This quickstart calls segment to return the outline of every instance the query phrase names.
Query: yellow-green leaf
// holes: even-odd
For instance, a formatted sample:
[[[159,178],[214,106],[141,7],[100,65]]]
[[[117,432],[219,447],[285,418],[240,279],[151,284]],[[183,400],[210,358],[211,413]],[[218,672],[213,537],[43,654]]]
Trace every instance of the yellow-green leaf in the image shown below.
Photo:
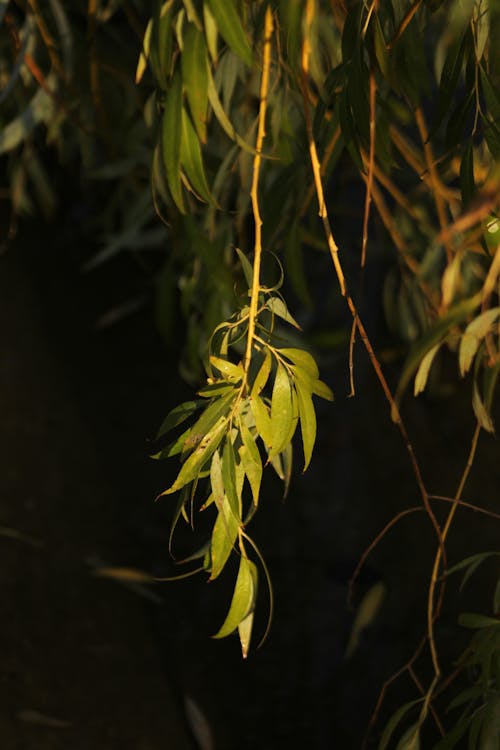
[[[269,349],[266,349],[264,355],[264,359],[260,368],[256,376],[252,386],[251,393],[252,396],[259,395],[262,390],[265,386],[267,382],[271,369],[271,355]]]
[[[425,388],[431,366],[436,355],[441,346],[441,342],[439,342],[431,348],[424,356],[419,366],[415,377],[414,388],[414,395],[416,396],[423,392]]]
[[[234,382],[239,382],[242,380],[244,373],[243,369],[241,365],[236,365],[227,360],[224,360],[215,356],[211,356],[210,361],[211,365],[221,372],[221,373]]]
[[[228,499],[224,496],[212,533],[210,550],[211,568],[210,580],[213,580],[219,576],[225,565],[230,555],[237,537],[239,528],[239,524],[231,510]]]
[[[205,0],[212,13],[217,25],[219,32],[229,46],[245,63],[248,67],[252,67],[252,52],[248,40],[241,22],[241,17],[237,10],[233,0]]]
[[[218,34],[216,22],[207,4],[203,4],[203,10],[204,22],[206,39],[208,50],[213,61],[215,62],[218,56],[217,47],[217,42]]]
[[[175,203],[182,214],[185,210],[181,184],[180,163],[181,129],[182,115],[182,87],[180,75],[177,71],[173,77],[170,88],[167,94],[162,121],[162,155],[166,173],[168,186]]]
[[[236,460],[234,451],[229,434],[224,445],[222,457],[222,476],[224,484],[224,491],[229,502],[232,513],[239,522],[241,518],[241,513],[240,500],[237,489],[236,472]]]
[[[221,440],[226,430],[227,422],[226,417],[221,417],[214,427],[200,442],[196,450],[191,453],[182,466],[180,471],[173,485],[162,493],[162,495],[172,494],[190,482],[196,479],[202,467],[211,457]]]
[[[488,310],[478,316],[468,325],[460,342],[459,357],[460,376],[464,376],[469,370],[475,355],[482,340],[488,333],[491,327],[500,315],[500,307],[496,307]]]
[[[273,389],[271,405],[271,435],[272,433],[270,457],[274,456],[281,452],[287,443],[287,439],[293,419],[291,387],[290,378],[286,369],[280,364],[278,364]]]
[[[319,369],[313,356],[307,351],[303,349],[293,348],[283,348],[278,350],[279,354],[284,356],[300,368],[307,372],[312,379],[319,379]]]
[[[208,101],[208,60],[204,34],[193,23],[189,23],[183,39],[182,68],[183,82],[195,129],[201,142],[206,143],[206,124]]]
[[[257,506],[258,502],[262,475],[262,463],[259,451],[254,439],[248,427],[242,421],[240,431],[241,438],[243,443],[239,450],[240,458],[251,488],[254,506]]]
[[[188,114],[183,107],[182,112],[181,158],[181,163],[187,177],[195,193],[202,199],[208,203],[212,202],[212,197],[205,173],[200,145],[199,141]]]
[[[300,420],[304,457],[304,471],[306,470],[310,462],[316,438],[316,430],[317,428],[315,411],[310,393],[305,388],[297,387],[296,390]]]
[[[257,571],[256,567],[252,561],[241,555],[238,574],[231,604],[225,620],[218,632],[212,637],[217,638],[222,638],[231,634],[245,619],[254,608],[257,589]]]
[[[473,390],[472,404],[474,412],[479,423],[487,432],[494,433],[494,427],[492,419],[485,406],[480,396],[476,383],[474,383]]]
[[[272,444],[272,436],[271,419],[267,407],[259,395],[253,394],[250,399],[251,410],[255,421],[257,431],[267,448]]]

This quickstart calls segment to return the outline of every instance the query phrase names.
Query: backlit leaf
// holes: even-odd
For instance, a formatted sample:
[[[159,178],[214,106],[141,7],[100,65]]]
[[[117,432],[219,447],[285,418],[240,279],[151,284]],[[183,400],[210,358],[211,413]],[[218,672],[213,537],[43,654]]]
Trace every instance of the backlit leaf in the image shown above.
[[[238,574],[232,600],[229,611],[223,624],[219,630],[213,637],[216,638],[222,638],[231,634],[253,609],[255,602],[257,583],[257,571],[256,567],[252,561],[241,555]]]
[[[239,524],[231,510],[229,502],[225,495],[212,532],[210,551],[211,567],[210,580],[214,580],[219,576],[225,565],[231,553],[238,534]]]
[[[248,427],[242,421],[240,432],[243,445],[239,449],[240,458],[251,488],[254,506],[257,506],[258,502],[262,475],[262,463],[259,451],[254,439]]]
[[[319,369],[313,356],[307,351],[303,349],[291,348],[283,348],[278,350],[279,354],[284,356],[296,365],[303,369],[314,379],[319,378]]]
[[[242,380],[244,373],[243,369],[241,365],[236,365],[227,360],[222,359],[211,355],[210,360],[211,365],[221,372],[221,373],[234,382],[238,382]]]
[[[272,431],[271,420],[268,409],[260,396],[253,393],[250,399],[251,410],[255,421],[257,431],[267,448],[272,444]]]

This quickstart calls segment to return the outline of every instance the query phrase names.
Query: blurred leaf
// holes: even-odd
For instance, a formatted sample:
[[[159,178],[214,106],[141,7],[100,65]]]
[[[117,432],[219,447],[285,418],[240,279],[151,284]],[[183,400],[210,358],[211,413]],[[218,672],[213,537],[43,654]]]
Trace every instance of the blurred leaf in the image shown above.
[[[458,620],[460,625],[467,628],[476,629],[480,629],[490,627],[500,627],[500,619],[484,615],[471,613],[462,613]]]
[[[474,160],[473,143],[471,138],[467,143],[463,151],[460,169],[460,183],[462,198],[463,208],[466,209],[474,196],[475,191],[474,170]]]
[[[265,305],[265,307],[271,311],[275,315],[279,317],[287,322],[299,330],[301,330],[300,326],[289,312],[285,302],[281,298],[272,296],[268,299]]]
[[[203,14],[207,47],[213,62],[216,62],[218,57],[217,44],[218,32],[216,23],[214,18],[207,3],[203,3]]]
[[[476,383],[474,381],[473,390],[472,405],[476,418],[483,429],[488,432],[494,433],[494,427],[493,422],[480,396]]]
[[[255,565],[247,558],[241,555],[238,574],[232,600],[229,611],[223,624],[213,638],[222,638],[231,634],[243,621],[253,609],[255,603],[257,584],[257,570]]]
[[[208,101],[208,59],[204,35],[194,24],[190,23],[184,36],[184,45],[181,59],[183,83],[186,93],[196,132],[201,142],[206,143],[206,124]]]
[[[413,708],[422,702],[422,698],[406,703],[396,711],[387,724],[381,738],[378,750],[386,750],[389,744],[391,738],[395,730],[407,713]]]
[[[219,32],[224,39],[235,54],[239,56],[248,67],[252,66],[253,58],[250,46],[241,21],[241,15],[236,8],[233,0],[205,0],[216,22]]]
[[[442,344],[438,343],[427,352],[423,358],[419,366],[415,377],[414,390],[414,397],[424,391],[427,381],[430,369],[434,359]]]
[[[474,319],[467,327],[460,341],[459,356],[459,363],[460,373],[462,377],[467,373],[470,367],[481,342],[489,332],[493,324],[500,315],[500,306],[486,311]]]
[[[185,213],[184,202],[182,192],[180,170],[180,155],[182,120],[182,84],[179,72],[177,70],[172,80],[165,102],[165,107],[162,120],[162,153],[169,189],[174,200],[180,212]]]
[[[182,112],[181,162],[187,177],[193,188],[200,198],[209,203],[213,200],[206,178],[199,141],[190,119],[183,107]]]
[[[202,400],[192,400],[180,404],[169,412],[161,424],[157,432],[156,437],[158,438],[174,428],[190,417],[193,413],[203,405]]]

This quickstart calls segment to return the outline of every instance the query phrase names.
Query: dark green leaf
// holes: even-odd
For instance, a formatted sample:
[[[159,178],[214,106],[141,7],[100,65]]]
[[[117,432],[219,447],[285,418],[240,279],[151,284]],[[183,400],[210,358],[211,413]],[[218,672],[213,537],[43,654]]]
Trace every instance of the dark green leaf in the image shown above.
[[[206,143],[206,124],[208,101],[208,58],[204,35],[194,24],[190,23],[184,35],[184,45],[181,59],[182,67],[183,82],[192,116],[195,129],[199,139],[202,143]]]
[[[196,410],[200,408],[203,403],[201,400],[192,400],[179,405],[170,411],[161,424],[158,430],[156,437],[160,437],[180,424],[192,415]]]
[[[500,627],[500,619],[480,614],[468,613],[464,613],[459,616],[458,621],[461,626],[473,629],[479,629],[491,627]]]
[[[189,116],[183,107],[182,112],[181,160],[182,166],[191,185],[197,196],[209,203],[213,201],[209,186],[206,177],[203,162],[201,150],[197,135],[192,125]]]
[[[419,699],[404,704],[396,711],[387,724],[381,738],[378,750],[386,750],[389,744],[389,742],[395,730],[407,713],[418,704],[422,702],[423,699]]]
[[[162,122],[162,153],[167,179],[168,186],[172,196],[180,212],[184,214],[185,210],[181,184],[180,161],[181,130],[182,124],[182,85],[180,75],[178,71],[174,74],[166,99]]]

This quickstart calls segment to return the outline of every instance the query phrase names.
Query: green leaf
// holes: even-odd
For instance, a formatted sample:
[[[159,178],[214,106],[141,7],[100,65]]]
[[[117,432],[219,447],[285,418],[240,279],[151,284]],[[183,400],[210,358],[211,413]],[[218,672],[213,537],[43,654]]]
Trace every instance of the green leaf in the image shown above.
[[[139,58],[136,70],[135,79],[136,84],[140,83],[147,67],[147,62],[150,52],[151,38],[153,23],[153,19],[150,19],[147,25],[143,39],[142,48]]]
[[[419,395],[425,389],[430,369],[435,357],[441,346],[441,342],[437,342],[424,356],[419,366],[415,377],[414,388],[414,396]]]
[[[231,634],[243,621],[254,608],[257,588],[257,570],[255,564],[243,555],[240,559],[239,569],[232,600],[229,611],[223,624],[213,638],[222,638]]]
[[[210,475],[210,480],[213,497],[216,506],[220,512],[222,507],[225,493],[224,486],[224,482],[222,474],[222,465],[219,451],[217,449],[212,456]]]
[[[242,650],[242,655],[245,660],[248,655],[249,648],[253,626],[254,615],[254,611],[252,611],[238,624],[238,632],[241,646]]]
[[[232,443],[229,436],[225,441],[222,458],[222,476],[224,484],[224,490],[232,512],[239,524],[241,518],[241,504],[239,494],[237,490],[236,469],[236,459]]]
[[[242,441],[242,445],[239,450],[240,458],[251,488],[254,506],[258,505],[259,496],[262,477],[262,463],[260,453],[255,441],[248,427],[242,421],[240,429],[240,433]]]
[[[396,711],[387,724],[381,738],[378,750],[386,750],[389,744],[389,742],[395,730],[405,716],[412,708],[421,703],[423,699],[419,699],[406,703]]]
[[[464,627],[474,629],[480,629],[490,627],[500,627],[500,619],[480,614],[468,613],[462,613],[458,619],[459,624]]]
[[[312,379],[319,379],[319,369],[313,356],[307,351],[303,349],[291,348],[283,348],[277,350],[279,354],[285,357],[299,367],[306,371]]]
[[[463,150],[460,171],[460,183],[462,198],[463,208],[466,209],[474,196],[475,191],[474,170],[474,158],[473,141],[471,137]]]
[[[191,453],[182,466],[180,471],[175,481],[171,487],[161,493],[161,496],[173,493],[180,489],[187,484],[196,479],[203,465],[209,460],[219,444],[227,428],[227,421],[225,417],[221,417],[215,425],[201,441],[195,451]]]
[[[421,746],[420,739],[420,727],[418,721],[406,730],[398,743],[396,750],[420,750]]]
[[[480,299],[479,294],[460,302],[454,306],[427,331],[420,338],[410,352],[403,369],[396,393],[395,400],[396,405],[399,406],[403,394],[408,383],[419,366],[423,358],[435,344],[443,342],[454,326],[466,319],[471,312],[478,306]],[[393,410],[392,417],[396,421],[396,415]]]
[[[268,309],[275,315],[279,317],[287,322],[299,330],[302,330],[300,326],[292,316],[289,312],[287,307],[285,303],[281,298],[277,297],[272,297],[266,302],[265,307]]]
[[[481,427],[490,433],[494,433],[494,427],[492,419],[480,397],[476,382],[474,382],[473,389],[472,404],[475,415]]]
[[[470,367],[481,342],[489,332],[493,324],[500,315],[500,307],[496,307],[488,310],[476,317],[467,327],[460,341],[459,358],[459,363],[460,373],[462,377],[467,373]]]
[[[251,49],[246,35],[241,22],[241,16],[237,10],[233,0],[205,0],[216,22],[219,32],[229,46],[243,61],[250,68],[253,62]]]
[[[162,134],[161,139],[163,160],[167,178],[168,187],[176,205],[181,213],[185,212],[181,183],[180,162],[181,131],[182,123],[182,85],[180,75],[178,71],[174,74],[165,102],[165,107],[162,120]]]
[[[268,409],[264,402],[258,394],[252,394],[250,401],[251,410],[255,421],[257,431],[267,448],[272,445],[272,424]]]
[[[308,389],[311,394],[315,394],[328,401],[333,401],[334,399],[333,393],[327,385],[318,379],[311,376],[310,372],[299,366],[293,367],[294,378],[296,382],[301,384],[304,388]]]
[[[215,356],[210,356],[210,364],[218,370],[230,380],[235,382],[240,382],[244,375],[244,371],[242,365],[236,365],[227,360],[222,359]]]
[[[233,391],[234,394],[234,382],[230,382],[225,380],[217,380],[216,382],[206,385],[196,393],[201,396],[205,399],[223,395]]]
[[[246,256],[239,248],[235,248],[241,264],[245,277],[249,289],[251,289],[253,281],[253,268],[251,264]]]
[[[201,400],[193,400],[182,403],[170,411],[165,418],[158,429],[156,437],[158,438],[165,434],[180,424],[192,415],[203,403]]]
[[[217,119],[222,128],[228,137],[233,140],[244,150],[251,154],[255,154],[255,149],[242,138],[236,131],[228,117],[223,107],[216,89],[214,80],[211,71],[208,69],[208,97],[210,104]],[[228,163],[231,164],[232,158],[228,158]]]
[[[301,431],[304,455],[304,467],[303,471],[305,471],[309,465],[314,447],[316,436],[316,430],[317,428],[315,411],[311,395],[308,391],[297,383],[296,390],[301,427]]]
[[[216,62],[218,57],[217,44],[218,32],[215,20],[207,4],[205,2],[203,8],[203,12],[205,31],[206,39],[208,50],[213,61]]]
[[[197,135],[193,127],[190,118],[183,107],[182,112],[181,160],[181,164],[192,187],[197,196],[209,204],[213,200],[207,180],[204,168],[201,150]]]
[[[220,509],[212,532],[210,552],[211,558],[211,571],[209,580],[214,580],[219,576],[225,565],[230,555],[237,537],[240,525],[231,510],[227,497],[224,495]]]
[[[189,438],[193,428],[188,428],[174,441],[168,444],[156,453],[151,455],[150,457],[155,460],[162,460],[179,454],[184,450],[186,442]]]
[[[183,82],[195,129],[199,139],[202,143],[206,143],[206,125],[208,101],[208,58],[204,35],[194,24],[190,23],[184,36],[182,56],[181,58]]]
[[[261,366],[255,378],[252,386],[251,393],[252,397],[259,394],[265,386],[268,380],[269,375],[271,370],[271,355],[270,350],[266,348],[263,361]]]
[[[196,447],[206,434],[215,424],[220,417],[227,414],[236,395],[237,389],[232,389],[231,391],[213,400],[209,404],[189,431],[189,434],[183,445],[183,451],[189,451]]]
[[[274,456],[281,452],[287,443],[287,437],[293,420],[291,386],[290,378],[286,369],[280,364],[278,364],[273,389],[271,405],[271,435],[272,433],[270,457]]]

